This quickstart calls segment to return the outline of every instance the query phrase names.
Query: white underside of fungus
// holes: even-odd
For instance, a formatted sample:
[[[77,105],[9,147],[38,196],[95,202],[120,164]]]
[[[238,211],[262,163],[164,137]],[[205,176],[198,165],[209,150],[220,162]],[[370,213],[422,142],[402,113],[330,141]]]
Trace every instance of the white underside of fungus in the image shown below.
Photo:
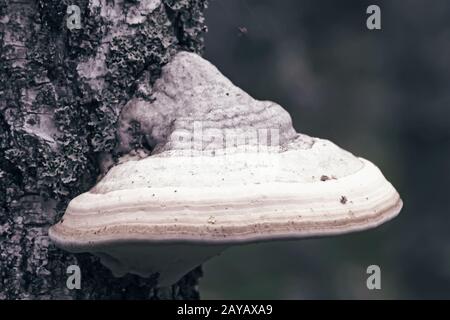
[[[373,228],[396,216],[402,207],[402,201],[394,188],[372,162],[356,157],[328,141],[296,133],[292,126],[289,113],[273,102],[255,100],[228,80],[209,62],[192,53],[180,52],[163,69],[161,78],[154,84],[152,99],[134,98],[123,109],[119,131],[121,152],[129,152],[132,137],[129,130],[132,124],[139,124],[140,131],[152,151],[151,155],[142,159],[127,158],[112,168],[94,188],[71,201],[62,220],[50,229],[50,237],[60,247],[72,252],[90,252],[100,257],[102,262],[117,276],[133,273],[143,276],[159,273],[159,285],[164,286],[172,284],[193,268],[232,245],[263,241],[334,235]]]

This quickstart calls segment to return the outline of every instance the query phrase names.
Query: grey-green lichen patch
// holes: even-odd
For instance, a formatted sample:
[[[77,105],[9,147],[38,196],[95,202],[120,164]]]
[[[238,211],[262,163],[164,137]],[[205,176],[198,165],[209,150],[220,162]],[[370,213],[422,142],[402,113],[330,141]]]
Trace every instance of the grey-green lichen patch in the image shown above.
[[[203,13],[206,9],[208,5],[208,0],[163,0],[169,18],[180,47],[191,52],[202,53],[203,49],[203,35],[207,30]]]
[[[57,250],[47,239],[47,228],[61,215],[70,199],[93,186],[100,171],[100,160],[104,157],[110,158],[117,141],[115,131],[120,110],[135,93],[151,91],[153,82],[158,78],[161,67],[181,48],[200,53],[203,45],[201,33],[204,29],[203,12],[207,1],[181,1],[179,5],[151,0],[130,1],[76,0],[0,1],[0,255],[0,285],[3,289],[0,298],[96,298],[115,297],[110,293],[116,289],[123,294],[137,289],[135,297],[158,297],[158,292],[150,292],[151,282],[132,278],[114,280],[115,285],[109,288],[110,274],[93,258],[80,259]],[[86,279],[83,283],[85,290],[79,292],[69,291],[65,286],[65,267],[75,263],[80,263]],[[70,30],[66,27],[66,9],[69,4],[80,6],[82,28]],[[180,286],[178,297],[196,298],[196,292],[193,285],[186,283]]]

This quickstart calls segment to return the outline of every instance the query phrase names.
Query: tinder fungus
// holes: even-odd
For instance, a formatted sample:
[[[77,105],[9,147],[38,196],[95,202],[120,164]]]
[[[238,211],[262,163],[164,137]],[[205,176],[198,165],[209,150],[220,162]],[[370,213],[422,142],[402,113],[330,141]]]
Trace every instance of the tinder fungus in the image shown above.
[[[90,191],[80,195],[71,201],[62,220],[49,230],[50,237],[59,247],[72,252],[90,252],[100,257],[103,264],[110,268],[117,277],[131,272],[145,277],[158,272],[160,286],[173,284],[189,271],[230,246],[254,242],[343,234],[375,227],[396,216],[402,207],[402,202],[397,192],[375,165],[344,150],[329,141],[300,134],[293,129],[290,116],[282,107],[273,102],[256,100],[234,85],[209,62],[192,53],[180,52],[163,68],[161,78],[153,85],[151,97],[134,97],[123,109],[118,130],[120,152],[130,155],[137,132],[146,148],[148,156],[140,157],[124,156]]]

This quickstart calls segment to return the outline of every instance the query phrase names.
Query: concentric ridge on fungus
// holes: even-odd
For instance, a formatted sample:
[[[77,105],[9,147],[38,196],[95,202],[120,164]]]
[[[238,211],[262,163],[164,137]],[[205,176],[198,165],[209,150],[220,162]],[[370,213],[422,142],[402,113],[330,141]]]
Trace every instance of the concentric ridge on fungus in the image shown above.
[[[63,220],[50,229],[50,236],[60,248],[75,252],[89,252],[98,255],[117,277],[129,272],[145,276],[159,272],[160,285],[171,285],[190,270],[231,245],[261,241],[341,234],[375,227],[397,215],[403,205],[399,195],[374,164],[364,159],[356,157],[327,140],[310,137],[294,132],[289,114],[280,106],[272,102],[255,100],[224,77],[212,64],[195,54],[180,51],[163,69],[161,77],[154,85],[151,99],[136,97],[127,104],[122,112],[119,126],[120,148],[121,152],[130,152],[133,135],[130,129],[137,124],[147,146],[152,149],[150,156],[140,159],[130,157],[113,167],[94,188],[70,201]]]

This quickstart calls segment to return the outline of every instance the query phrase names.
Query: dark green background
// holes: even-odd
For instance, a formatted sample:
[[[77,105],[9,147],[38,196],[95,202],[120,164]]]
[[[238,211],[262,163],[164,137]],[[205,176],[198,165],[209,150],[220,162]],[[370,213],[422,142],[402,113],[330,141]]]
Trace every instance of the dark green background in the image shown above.
[[[271,1],[217,0],[211,3],[207,13],[206,57],[236,84],[258,99],[268,99],[279,103],[290,112],[297,130],[311,135],[329,139],[355,154],[372,160],[396,187],[404,200],[404,208],[397,219],[377,229],[339,237],[252,245],[232,248],[205,264],[201,290],[203,298],[279,298],[294,299],[317,298],[450,298],[450,178],[450,2],[445,0],[368,1],[294,0]],[[372,264],[380,265],[382,273],[382,290],[369,292],[366,287],[366,267]],[[382,31],[369,31],[366,27],[366,7],[374,3],[381,7]],[[247,33],[238,31],[245,26]]]

